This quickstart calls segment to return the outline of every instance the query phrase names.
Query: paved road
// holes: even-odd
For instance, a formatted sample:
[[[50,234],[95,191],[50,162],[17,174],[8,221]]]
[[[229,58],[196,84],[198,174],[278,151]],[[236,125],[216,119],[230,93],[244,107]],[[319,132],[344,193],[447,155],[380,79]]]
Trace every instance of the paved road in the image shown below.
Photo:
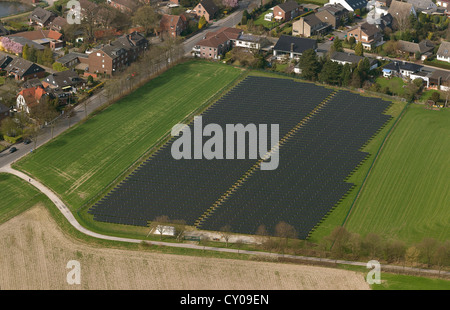
[[[258,2],[255,0],[246,0],[239,2],[239,8],[234,12],[225,18],[222,19],[215,22],[203,31],[197,34],[183,42],[184,48],[186,55],[190,54],[193,48],[198,41],[200,41],[205,34],[212,31],[215,31],[222,27],[233,27],[240,23],[242,19],[242,15],[244,10],[248,8],[249,4],[253,2]]]

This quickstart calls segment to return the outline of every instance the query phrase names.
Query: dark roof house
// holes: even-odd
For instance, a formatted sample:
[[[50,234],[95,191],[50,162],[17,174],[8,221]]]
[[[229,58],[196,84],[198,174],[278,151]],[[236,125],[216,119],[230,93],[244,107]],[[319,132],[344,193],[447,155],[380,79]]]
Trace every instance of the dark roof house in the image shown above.
[[[71,88],[84,82],[84,80],[79,77],[77,72],[74,70],[65,70],[67,71],[57,72],[52,74],[48,76],[42,81],[44,87],[57,88],[64,90],[67,88]]]
[[[42,27],[47,26],[56,16],[55,14],[40,7],[36,7],[29,16],[29,19],[31,23],[37,24]]]
[[[13,59],[12,57],[6,55],[1,58],[0,59],[0,69],[4,70],[6,67]]]
[[[26,80],[32,78],[42,78],[45,74],[45,69],[34,63],[24,59],[18,57],[12,61],[7,65],[5,69],[9,75],[13,75],[18,80]]]
[[[283,57],[283,56],[287,55],[291,58],[296,58],[302,55],[303,52],[309,49],[317,50],[317,41],[312,39],[290,36],[286,35],[282,35],[279,39],[275,45],[273,49],[273,55],[279,58]]]

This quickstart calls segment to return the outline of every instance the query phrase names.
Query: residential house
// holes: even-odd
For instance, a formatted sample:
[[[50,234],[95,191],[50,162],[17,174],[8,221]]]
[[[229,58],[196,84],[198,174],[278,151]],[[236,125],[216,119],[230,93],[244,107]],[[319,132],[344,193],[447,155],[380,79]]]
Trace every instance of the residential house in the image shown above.
[[[83,84],[86,82],[80,78],[78,74],[74,69],[70,69],[65,71],[53,73],[42,80],[42,84],[45,88],[49,87],[51,89],[55,88],[60,89],[65,92],[69,92],[71,91],[76,92],[78,86]]]
[[[218,8],[213,1],[214,0],[201,0],[201,2],[196,5],[191,12],[195,13],[198,18],[201,18],[203,15],[208,23],[209,22],[212,21],[219,10]]]
[[[422,12],[425,14],[431,14],[437,11],[438,6],[433,1],[429,0],[407,0],[407,2],[413,5],[416,12]]]
[[[312,11],[317,12],[318,10],[321,6],[314,4],[306,3],[302,3],[303,10],[306,12],[308,12]]]
[[[446,91],[450,91],[450,73],[449,71],[439,70],[434,70],[430,76],[430,80],[429,87],[430,88]]]
[[[450,6],[450,0],[437,0],[436,3],[437,6],[445,8],[449,8]]]
[[[120,10],[121,12],[126,13],[131,13],[137,10],[138,6],[137,1],[129,0],[107,0],[107,3],[113,7]]]
[[[24,89],[35,87],[40,87],[45,88],[40,80],[41,79],[36,78],[33,78],[29,79],[23,83],[22,82],[21,88]]]
[[[45,27],[49,25],[50,23],[56,16],[53,12],[48,11],[40,7],[36,7],[30,14],[29,16],[29,20],[30,24],[35,25],[37,25],[41,27]]]
[[[53,30],[58,31],[58,32],[62,31],[64,27],[68,25],[67,19],[59,16],[58,15],[55,19],[54,18],[50,24],[50,29]]]
[[[0,124],[3,119],[8,117],[9,115],[10,117],[10,109],[6,106],[4,104],[0,103]]]
[[[330,0],[329,3],[330,4],[340,4],[350,12],[354,12],[355,10],[360,9],[360,10],[366,7],[368,2],[366,1],[368,0]]]
[[[437,60],[448,62],[450,63],[450,42],[442,42],[437,52]]]
[[[277,21],[289,21],[298,16],[303,10],[301,10],[301,6],[296,2],[292,0],[289,0],[285,2],[278,5],[273,8],[274,19]]]
[[[193,54],[197,57],[205,58],[210,59],[220,59],[222,55],[229,51],[233,47],[235,42],[243,32],[241,29],[226,27],[224,27],[214,32],[209,32],[194,46],[193,50]]]
[[[280,59],[287,56],[291,59],[298,59],[305,51],[310,49],[317,50],[317,41],[312,39],[290,36],[286,35],[282,35],[279,39],[275,45],[273,49],[273,55],[278,59]]]
[[[430,56],[431,56],[435,46],[431,41],[427,40],[423,40],[419,43],[410,42],[402,40],[398,40],[398,50],[403,53],[407,54],[412,57],[413,57],[418,53],[420,54],[421,58],[421,60],[424,60]]]
[[[45,75],[45,69],[34,63],[24,59],[17,57],[8,64],[5,69],[8,75],[14,76],[16,80],[20,80],[25,81],[32,78],[43,78]]]
[[[326,5],[319,9],[317,13],[315,14],[317,18],[321,20],[321,21],[329,24],[335,29],[347,23],[349,11],[339,4],[334,4],[332,5]]]
[[[119,71],[135,61],[142,52],[148,48],[148,42],[141,34],[134,32],[131,34],[123,35],[114,41],[106,45],[102,45],[95,49],[88,55],[88,69],[90,73],[100,73],[112,75],[117,71]]]
[[[243,33],[238,36],[236,40],[234,40],[234,46],[248,49],[259,50],[269,44],[269,41],[264,37],[257,36],[249,34],[243,34]]]
[[[174,15],[164,14],[161,19],[160,21],[160,25],[159,32],[163,34],[163,35],[167,35],[171,37],[177,37],[185,30],[186,30],[188,23],[186,16],[182,14],[180,15]]]
[[[0,38],[0,49],[2,49],[6,51],[7,52],[17,55],[21,55],[24,46],[27,45],[30,47],[34,47],[37,51],[42,51],[46,48],[40,44],[36,43],[33,41],[23,37],[15,36],[7,36],[9,37],[4,37]]]
[[[12,57],[6,55],[6,56],[1,57],[0,60],[0,70],[5,70],[5,69],[7,66],[13,59]]]
[[[33,106],[35,106],[41,102],[41,100],[48,95],[44,88],[40,87],[30,87],[32,88],[22,89],[19,93],[16,100],[16,107],[18,111],[25,111],[26,113],[30,113]]]
[[[331,27],[331,25],[321,20],[314,14],[311,14],[306,16],[300,17],[300,19],[292,24],[292,35],[297,36],[309,37],[313,35],[322,34],[328,31]]]
[[[417,17],[417,13],[414,7],[411,3],[398,1],[397,0],[393,0],[390,7],[389,6],[388,13],[392,16],[394,20],[394,24],[393,25],[396,29],[400,29],[405,30],[405,29],[408,25],[411,14],[412,14]]]
[[[31,41],[44,47],[48,47],[52,50],[58,50],[64,47],[64,43],[61,39],[62,35],[60,32],[52,30],[37,30],[33,31],[29,31],[16,33],[9,36],[9,38],[18,37],[24,38]],[[32,45],[35,46],[37,45]]]
[[[343,65],[348,64],[352,66],[356,66],[358,65],[360,61],[365,59],[365,57],[343,52],[335,52],[330,55],[330,59],[331,61],[339,63]],[[370,70],[372,70],[378,67],[378,62],[377,60],[372,58],[368,58],[369,60],[370,66]]]
[[[370,50],[378,46],[383,43],[383,38],[382,31],[375,25],[370,24],[366,22],[360,25],[356,26],[348,31],[347,38],[354,37],[357,43],[361,42],[364,48],[365,49]]]
[[[88,59],[89,55],[84,53],[70,52],[69,53],[54,61],[59,63],[63,66],[67,68],[70,68],[75,66],[81,63],[88,63]]]
[[[384,77],[390,77],[394,76],[404,78],[402,79],[410,78],[411,75],[418,72],[422,71],[423,67],[423,66],[408,62],[397,61],[393,61],[383,67],[382,71]]]

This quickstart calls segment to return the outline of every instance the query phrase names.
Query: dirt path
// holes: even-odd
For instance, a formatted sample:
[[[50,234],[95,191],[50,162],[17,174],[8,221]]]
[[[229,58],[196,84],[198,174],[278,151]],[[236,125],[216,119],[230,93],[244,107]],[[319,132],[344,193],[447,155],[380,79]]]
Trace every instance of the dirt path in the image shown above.
[[[75,240],[63,233],[43,206],[36,206],[0,226],[0,289],[145,289],[160,290],[189,289],[246,290],[277,289],[284,290],[341,289],[350,290],[369,289],[362,273],[328,268],[267,262],[210,258],[163,254],[151,252],[100,248]],[[65,267],[70,260],[80,261],[81,271],[81,284],[69,285],[66,281],[67,274],[70,270]]]

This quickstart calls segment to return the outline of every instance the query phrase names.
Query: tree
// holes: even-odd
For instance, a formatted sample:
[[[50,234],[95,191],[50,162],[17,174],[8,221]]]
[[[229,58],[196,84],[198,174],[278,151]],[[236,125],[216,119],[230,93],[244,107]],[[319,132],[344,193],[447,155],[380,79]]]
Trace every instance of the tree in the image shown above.
[[[202,29],[207,23],[206,18],[203,16],[202,15],[198,23],[198,29]]]
[[[91,85],[93,84],[94,80],[93,76],[91,75],[89,75],[87,79],[88,84]]]
[[[182,240],[186,231],[186,222],[183,220],[173,220],[172,223],[175,229],[175,232],[176,238],[179,242],[180,241]]]
[[[22,58],[26,60],[30,59],[29,58],[29,48],[28,44],[25,44],[25,45],[22,50]]]
[[[147,35],[151,32],[150,31],[156,28],[159,22],[157,13],[156,12],[153,7],[149,6],[141,6],[135,13],[132,19],[133,19],[133,23],[139,25],[143,27],[145,31],[146,36]]]
[[[316,81],[321,68],[316,52],[312,49],[309,49],[304,52],[301,56],[299,62],[299,67],[301,70],[301,76],[307,80]]]
[[[68,119],[68,127],[72,126],[71,125],[71,118],[76,115],[75,111],[74,106],[69,104],[70,105],[66,105],[63,110],[64,112],[64,117]]]
[[[407,249],[405,253],[405,258],[406,262],[407,262],[413,266],[418,262],[418,259],[420,255],[420,252],[417,247],[413,246]]]
[[[401,261],[405,259],[406,251],[406,245],[403,241],[397,240],[391,240],[386,243],[384,248],[385,256],[386,260],[389,262],[397,262]]]
[[[360,56],[364,56],[364,48],[362,44],[362,42],[358,42],[356,45],[355,50],[355,55]]]
[[[318,78],[320,82],[325,83],[332,85],[340,85],[341,79],[342,65],[336,62],[329,60],[327,60],[323,66]]]
[[[11,137],[15,137],[20,135],[21,133],[22,135],[22,130],[17,122],[12,118],[10,117],[6,117],[8,118],[3,119],[0,124],[0,129],[4,136],[5,135]]]
[[[438,91],[434,91],[436,92],[433,92],[430,99],[436,103],[437,104],[440,100],[440,93]]]
[[[335,52],[341,52],[345,51],[343,49],[342,40],[337,37],[336,38],[335,40],[334,40],[332,45],[330,49],[330,53]]]
[[[52,69],[59,72],[68,70],[68,68],[64,66],[60,63],[58,62],[54,62],[52,66]]]
[[[341,73],[341,86],[343,86],[345,87],[350,85],[352,76],[352,68],[350,64],[346,63],[342,68]]]
[[[380,236],[374,233],[370,233],[365,236],[365,237],[362,244],[363,248],[368,254],[370,258],[375,259],[379,257],[380,252],[382,245],[382,241]]]
[[[341,256],[346,252],[347,248],[350,238],[351,234],[343,227],[339,226],[334,228],[330,235],[326,237],[327,241],[331,244],[331,251],[337,255],[337,256]]]
[[[231,226],[229,225],[225,225],[220,229],[220,233],[221,237],[225,240],[226,244],[226,247],[228,247],[228,243],[231,236]]]
[[[438,245],[437,241],[433,238],[424,238],[417,246],[420,252],[420,256],[425,260],[428,266],[430,266],[432,262],[433,257],[436,251]]]
[[[277,237],[284,238],[285,240],[286,246],[288,243],[288,239],[291,238],[295,238],[297,237],[297,233],[294,227],[291,225],[283,221],[280,221],[275,227],[275,234]]]
[[[348,42],[351,48],[353,48],[356,43],[356,40],[354,36],[351,36],[348,40]]]

